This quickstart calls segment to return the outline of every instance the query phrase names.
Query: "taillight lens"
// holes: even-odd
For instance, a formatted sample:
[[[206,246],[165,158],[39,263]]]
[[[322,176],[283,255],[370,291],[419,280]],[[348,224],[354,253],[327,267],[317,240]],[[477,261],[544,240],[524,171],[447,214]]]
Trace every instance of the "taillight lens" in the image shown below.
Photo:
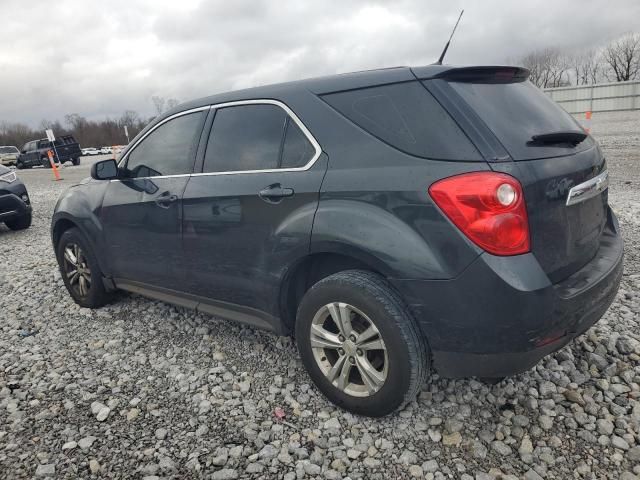
[[[529,228],[523,192],[519,181],[509,175],[493,172],[475,172],[447,178],[436,182],[429,187],[429,195],[451,221],[470,239],[481,248],[492,254],[504,256],[527,253],[530,249]]]

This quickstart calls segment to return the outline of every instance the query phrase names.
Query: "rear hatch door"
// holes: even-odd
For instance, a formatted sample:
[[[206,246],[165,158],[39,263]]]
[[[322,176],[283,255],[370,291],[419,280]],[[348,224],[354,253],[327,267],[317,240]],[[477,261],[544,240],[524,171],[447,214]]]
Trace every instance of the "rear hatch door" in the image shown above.
[[[430,82],[436,82],[440,91],[457,98],[469,118],[482,124],[480,130],[493,137],[489,143],[498,141],[508,155],[488,159],[493,170],[509,174],[517,178],[523,186],[529,220],[532,251],[545,271],[553,282],[561,281],[589,262],[597,252],[607,217],[607,176],[605,159],[593,138],[587,135],[574,119],[539,89],[527,80],[528,71],[517,68],[498,68],[476,69],[454,69],[437,79],[424,81],[428,89]],[[567,202],[571,191],[572,200]]]

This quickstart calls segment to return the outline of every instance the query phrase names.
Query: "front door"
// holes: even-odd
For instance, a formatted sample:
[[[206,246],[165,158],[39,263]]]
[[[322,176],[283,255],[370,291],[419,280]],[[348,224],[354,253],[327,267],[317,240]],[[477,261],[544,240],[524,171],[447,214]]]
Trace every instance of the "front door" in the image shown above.
[[[313,217],[317,206],[319,191],[328,162],[316,142],[284,108],[275,102],[224,107],[216,111],[203,162],[203,173],[193,175],[187,186],[184,197],[184,235],[186,278],[185,284],[190,292],[214,301],[216,305],[233,310],[238,308],[249,316],[266,312],[265,318],[277,315],[278,296],[280,281],[292,259],[308,253]]]
[[[107,189],[100,214],[113,275],[117,281],[135,281],[151,286],[173,289],[181,289],[184,272],[181,261],[182,253],[182,196],[194,163],[198,140],[204,123],[205,111],[198,111],[175,117],[161,124],[145,137],[128,153],[121,164],[120,179],[111,181]]]

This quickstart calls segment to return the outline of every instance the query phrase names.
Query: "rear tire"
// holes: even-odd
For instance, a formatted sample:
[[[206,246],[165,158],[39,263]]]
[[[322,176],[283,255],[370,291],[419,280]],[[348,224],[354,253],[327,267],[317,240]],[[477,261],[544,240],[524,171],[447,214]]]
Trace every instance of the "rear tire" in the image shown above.
[[[106,291],[103,282],[103,275],[98,264],[97,259],[86,238],[78,228],[71,228],[63,233],[56,247],[56,254],[61,275],[64,283],[71,296],[78,305],[89,308],[99,308],[108,303],[112,297],[111,293]]]
[[[27,214],[14,220],[6,221],[5,224],[8,228],[15,231],[22,230],[29,228],[32,222],[32,213]]]
[[[402,407],[416,398],[430,369],[428,347],[408,309],[394,290],[382,277],[368,271],[350,270],[331,275],[316,283],[304,296],[298,309],[296,325],[296,340],[302,361],[317,387],[333,403],[350,412],[375,417],[384,416]]]

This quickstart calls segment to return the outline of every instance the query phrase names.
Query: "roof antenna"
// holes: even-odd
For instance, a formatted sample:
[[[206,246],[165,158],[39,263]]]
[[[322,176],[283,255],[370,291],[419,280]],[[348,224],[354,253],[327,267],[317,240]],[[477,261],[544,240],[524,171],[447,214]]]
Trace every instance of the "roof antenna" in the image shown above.
[[[449,47],[451,40],[455,32],[459,22],[465,10],[461,10],[460,14],[451,34],[437,62],[435,62],[435,65],[441,65]]]

